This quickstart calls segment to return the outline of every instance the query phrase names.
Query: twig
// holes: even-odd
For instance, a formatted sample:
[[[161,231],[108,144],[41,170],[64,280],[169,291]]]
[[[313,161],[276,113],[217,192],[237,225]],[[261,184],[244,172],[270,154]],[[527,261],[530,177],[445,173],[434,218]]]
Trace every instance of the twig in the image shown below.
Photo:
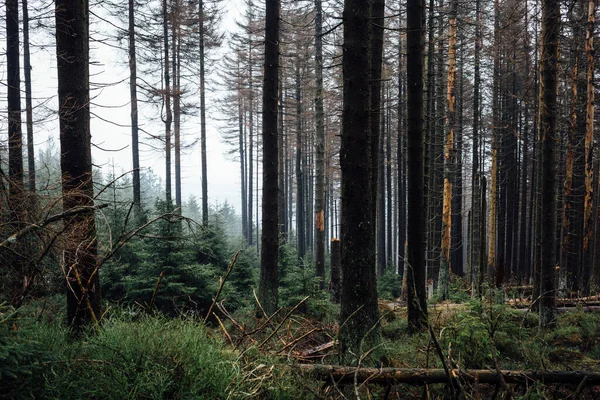
[[[232,270],[232,269],[235,264],[237,260],[238,255],[240,251],[238,250],[234,255],[223,278],[220,279],[220,285],[217,292],[215,297],[212,302],[206,315],[203,321],[205,325],[207,321],[212,312],[213,309],[215,305],[218,300],[225,283]]]
[[[160,275],[159,276],[152,295],[151,301],[148,308],[148,311],[151,311],[153,309],[156,297],[162,280],[164,276],[164,271],[161,271]]]
[[[274,331],[257,347],[260,348],[270,340],[277,332],[290,315],[301,305],[311,296],[307,296],[303,299],[297,304],[285,315],[283,319],[278,325]]]
[[[28,233],[32,231],[40,229],[50,224],[71,216],[85,212],[94,211],[99,210],[108,206],[108,204],[102,204],[95,206],[86,206],[76,207],[58,214],[49,217],[39,224],[31,224],[12,235],[0,243],[0,247],[6,247],[10,244],[15,242]]]

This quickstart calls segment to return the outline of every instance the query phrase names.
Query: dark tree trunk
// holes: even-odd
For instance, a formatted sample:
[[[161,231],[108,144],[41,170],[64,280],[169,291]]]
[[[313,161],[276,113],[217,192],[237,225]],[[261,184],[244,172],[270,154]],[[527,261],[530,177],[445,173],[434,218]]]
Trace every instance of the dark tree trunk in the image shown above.
[[[171,13],[172,47],[172,77],[173,82],[172,86],[173,114],[174,157],[175,181],[175,208],[176,212],[181,213],[182,198],[181,177],[181,139],[180,135],[181,121],[181,99],[180,76],[180,58],[181,54],[180,47],[180,34],[179,27],[181,23],[179,19],[181,11],[180,0],[171,0],[173,8]]]
[[[71,0],[57,0],[55,3],[58,88],[63,206],[65,210],[81,207],[94,206],[93,195],[89,95],[89,14],[87,1]],[[97,322],[100,315],[101,301],[97,257],[97,248],[95,222],[93,209],[73,215],[66,222],[68,239],[65,251],[65,266],[67,285],[67,319],[77,333],[88,322]]]
[[[263,178],[262,215],[261,256],[261,266],[258,296],[263,308],[269,314],[276,312],[278,301],[278,193],[278,128],[277,124],[278,114],[277,102],[278,98],[279,40],[279,26],[280,4],[279,0],[266,0],[265,32],[265,57],[264,64],[262,137],[263,141]]]
[[[356,364],[362,353],[373,347],[379,336],[378,323],[379,315],[377,303],[374,214],[372,161],[370,113],[371,98],[370,93],[370,70],[371,38],[370,1],[354,0],[345,0],[344,5],[343,90],[342,138],[340,153],[340,161],[342,177],[342,216],[341,220],[342,264],[341,310],[339,339],[340,345],[340,359],[346,363]]]
[[[26,112],[27,144],[28,170],[28,187],[30,192],[34,193],[36,189],[35,152],[34,141],[32,105],[31,67],[30,54],[29,25],[28,4],[27,0],[23,0],[22,4],[23,12],[23,45],[24,53],[23,58],[24,66],[25,90]],[[32,197],[35,202],[35,196]]]
[[[164,93],[166,113],[166,117],[164,121],[165,127],[165,149],[166,155],[165,159],[166,167],[166,175],[165,179],[166,185],[166,190],[165,190],[167,206],[171,207],[172,198],[171,191],[171,125],[172,121],[171,102],[170,70],[169,59],[169,47],[168,24],[169,12],[168,14],[167,0],[162,0],[163,27],[164,64]]]
[[[279,206],[278,210],[279,214],[278,216],[279,232],[282,241],[287,241],[286,206],[285,185],[286,184],[285,167],[284,138],[285,135],[284,126],[285,102],[283,89],[282,74],[282,70],[286,67],[280,66],[278,73],[279,73],[278,104],[278,189],[278,202]]]
[[[594,81],[595,63],[593,41],[594,35],[595,13],[595,0],[590,0],[588,4],[588,15],[585,47],[587,59],[587,88],[586,114],[585,157],[585,186],[584,209],[583,244],[583,265],[593,270],[592,280],[596,285],[600,285],[598,272],[593,266],[592,235],[595,225],[593,221],[593,201],[594,203],[593,183],[594,177],[593,158],[594,110],[594,100],[595,102]],[[596,171],[597,175],[600,171]]]
[[[330,272],[331,276],[330,283],[330,291],[333,297],[333,301],[338,305],[340,301],[340,286],[341,252],[341,243],[339,239],[333,238],[331,241],[330,264]]]
[[[201,162],[202,184],[202,219],[203,225],[208,225],[208,186],[207,163],[206,129],[206,115],[205,92],[205,27],[204,20],[205,16],[203,0],[199,0],[199,12],[200,54],[200,113],[201,135]]]
[[[306,253],[305,210],[305,195],[304,170],[302,161],[303,157],[302,124],[301,82],[300,79],[300,67],[296,64],[296,74],[295,78],[296,90],[296,173],[296,183],[297,191],[296,206],[297,244],[298,262],[299,266],[303,264],[303,259]]]
[[[556,230],[555,217],[556,213],[555,184],[556,179],[555,150],[557,106],[557,84],[560,8],[558,0],[542,0],[542,47],[540,69],[541,80],[540,99],[540,134],[542,145],[541,212],[543,216],[541,223],[541,245],[540,255],[541,259],[540,314],[540,326],[544,328],[554,325],[556,321],[555,266],[555,250]]]
[[[472,280],[472,293],[474,298],[480,295],[479,278],[482,242],[480,243],[481,234],[480,230],[482,218],[485,212],[481,207],[481,173],[479,164],[480,156],[479,152],[480,142],[480,100],[481,96],[480,92],[481,78],[480,59],[482,46],[481,21],[481,0],[476,0],[475,44],[474,65],[473,102],[472,143],[472,199],[471,208],[472,212],[471,237],[471,273],[468,278]]]
[[[128,0],[128,33],[129,45],[130,93],[130,112],[131,122],[132,144],[133,176],[133,196],[134,210],[136,218],[140,218],[141,206],[140,162],[139,159],[139,142],[138,131],[139,133],[138,116],[137,87],[137,67],[135,41],[135,0]]]
[[[416,332],[421,330],[426,326],[427,316],[427,309],[425,287],[425,228],[423,158],[423,55],[423,40],[424,28],[423,23],[424,9],[422,0],[407,0],[407,103],[408,129],[407,133],[408,141],[407,151],[408,183],[408,258],[407,283],[408,295],[407,299],[409,331]]]
[[[322,0],[315,0],[316,15],[315,16],[315,88],[316,92],[315,99],[316,139],[316,171],[315,194],[315,252],[316,274],[319,279],[319,286],[323,290],[325,281],[325,235],[324,231],[325,213],[325,144],[324,118],[323,95],[323,74],[322,23]]]
[[[380,106],[381,112],[380,111],[381,128],[379,131],[380,136],[378,154],[378,164],[377,185],[378,189],[377,202],[377,236],[377,252],[378,274],[381,276],[385,272],[387,259],[386,254],[386,225],[385,194],[385,155],[384,151],[385,135],[385,113],[383,112],[385,100],[384,96],[382,95],[382,101]]]
[[[9,191],[8,203],[9,209],[9,223],[16,233],[23,227],[24,211],[24,195],[23,168],[21,116],[20,91],[19,26],[18,0],[7,0],[6,5],[6,55],[8,126],[8,169]],[[11,298],[13,305],[18,306],[22,303],[25,288],[23,282],[26,277],[26,259],[20,254],[11,255],[9,265],[12,269],[12,288]],[[22,247],[20,252],[25,251]]]
[[[382,101],[381,100],[381,86],[383,41],[385,0],[371,0],[371,20],[370,71],[370,122],[371,156],[371,165],[370,170],[372,174],[371,184],[373,208],[373,219],[372,224],[374,231],[378,228],[377,217],[377,213],[385,213],[385,210],[381,209],[378,200],[380,193],[378,186],[382,182],[379,176],[381,172],[380,158],[381,144],[381,135],[380,126]],[[385,268],[385,250],[385,235],[381,235],[381,229],[378,234],[375,234],[377,245],[377,255],[378,273],[382,274]],[[385,226],[383,226],[383,232],[385,232]],[[383,246],[379,243],[383,240]]]

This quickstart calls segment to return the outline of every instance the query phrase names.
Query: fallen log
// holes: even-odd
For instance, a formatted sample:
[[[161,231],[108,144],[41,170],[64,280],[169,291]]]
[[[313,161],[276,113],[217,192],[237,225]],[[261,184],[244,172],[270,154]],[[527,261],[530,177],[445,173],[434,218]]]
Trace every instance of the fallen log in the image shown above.
[[[400,384],[421,385],[439,383],[448,383],[447,373],[442,369],[367,368],[362,368],[317,364],[299,364],[292,367],[319,380],[332,380],[338,383],[357,383]],[[502,376],[507,384],[523,384],[529,382],[540,382],[546,384],[579,384],[585,380],[585,385],[600,385],[600,373],[576,371],[535,371],[501,370]],[[501,376],[494,370],[467,370],[451,369],[450,374],[455,378],[470,382],[475,382],[489,384],[499,384]]]

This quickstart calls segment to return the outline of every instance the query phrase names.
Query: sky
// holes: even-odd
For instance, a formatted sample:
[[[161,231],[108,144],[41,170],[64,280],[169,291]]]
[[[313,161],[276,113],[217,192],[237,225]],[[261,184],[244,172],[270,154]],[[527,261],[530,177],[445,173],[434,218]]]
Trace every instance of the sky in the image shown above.
[[[91,121],[93,162],[105,172],[111,172],[114,162],[117,174],[131,170],[131,139],[129,93],[129,74],[126,51],[93,42],[90,72],[90,82],[101,84],[102,88],[92,90]],[[226,200],[240,212],[240,187],[239,164],[226,155],[227,149],[221,138],[216,120],[217,114],[210,107],[218,93],[208,92],[207,97],[207,139],[208,195],[210,204],[222,203]],[[57,109],[57,86],[54,48],[38,49],[45,44],[52,43],[54,37],[48,37],[46,29],[46,37],[32,35],[32,45],[37,46],[32,51],[32,82],[34,106],[50,98],[47,104],[50,109]],[[182,128],[188,142],[198,139],[197,144],[185,150],[182,156],[182,195],[184,203],[192,194],[201,199],[201,172],[199,111],[195,111]],[[36,153],[46,147],[50,137],[58,147],[59,139],[57,117],[55,113],[43,123],[34,125]],[[152,149],[141,143],[140,163],[142,168],[150,168],[164,180],[165,174],[164,151]],[[242,9],[242,0],[229,1],[225,0],[226,12],[221,28],[226,34],[235,28],[235,20],[240,16]],[[148,108],[140,117],[140,124],[143,128],[156,134],[164,134],[164,125],[160,123],[160,115],[149,116],[154,122],[148,123]],[[110,25],[100,22],[99,29],[108,31]],[[227,50],[225,42],[220,51]],[[142,136],[140,142],[148,141]],[[22,98],[22,109],[26,104]],[[92,6],[91,11],[99,11]],[[218,88],[218,83],[210,86]],[[25,136],[25,125],[22,132]],[[209,79],[217,79],[211,75]]]

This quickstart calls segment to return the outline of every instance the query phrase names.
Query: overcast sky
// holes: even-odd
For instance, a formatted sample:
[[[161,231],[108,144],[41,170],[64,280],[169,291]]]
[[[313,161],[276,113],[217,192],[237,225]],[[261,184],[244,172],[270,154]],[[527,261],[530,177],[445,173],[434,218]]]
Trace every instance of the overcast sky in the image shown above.
[[[90,72],[90,81],[97,83],[107,83],[102,89],[93,91],[92,118],[91,126],[93,147],[92,151],[94,163],[108,172],[113,160],[117,167],[117,172],[131,170],[131,141],[128,68],[126,51],[97,43],[92,45],[92,66]],[[208,182],[209,204],[220,203],[226,200],[233,204],[239,214],[240,208],[240,187],[239,164],[226,155],[227,150],[214,119],[216,115],[214,110],[210,109],[207,115]],[[32,80],[34,107],[45,99],[52,98],[47,104],[50,109],[57,110],[57,98],[56,64],[53,47],[45,50],[32,49]],[[182,127],[182,134],[187,142],[199,141],[195,146],[186,150],[182,157],[182,194],[185,202],[191,194],[201,197],[201,164],[199,138],[199,115],[189,117]],[[57,115],[53,114],[49,120],[34,126],[35,134],[36,153],[47,145],[48,138],[52,138],[58,147],[59,140]],[[142,168],[151,168],[164,180],[165,169],[164,158],[164,151],[151,150],[149,146],[141,145],[140,163]],[[235,20],[240,16],[242,9],[241,0],[225,1],[227,12],[222,24],[222,29],[226,34],[235,28]],[[153,115],[154,123],[148,123],[147,109],[140,116],[140,124],[143,128],[156,134],[164,134],[164,125],[160,123],[159,115]],[[52,44],[54,37],[43,37],[38,34],[32,37],[32,45]],[[208,92],[206,101],[209,106],[217,94]],[[2,137],[6,139],[6,127],[4,123]],[[148,142],[144,134],[140,133],[140,140]],[[2,88],[3,94],[2,99],[6,99],[5,88]],[[108,24],[100,28],[109,31]],[[24,95],[21,108],[25,108]],[[22,132],[25,136],[25,124]],[[212,76],[208,79],[216,79]]]

